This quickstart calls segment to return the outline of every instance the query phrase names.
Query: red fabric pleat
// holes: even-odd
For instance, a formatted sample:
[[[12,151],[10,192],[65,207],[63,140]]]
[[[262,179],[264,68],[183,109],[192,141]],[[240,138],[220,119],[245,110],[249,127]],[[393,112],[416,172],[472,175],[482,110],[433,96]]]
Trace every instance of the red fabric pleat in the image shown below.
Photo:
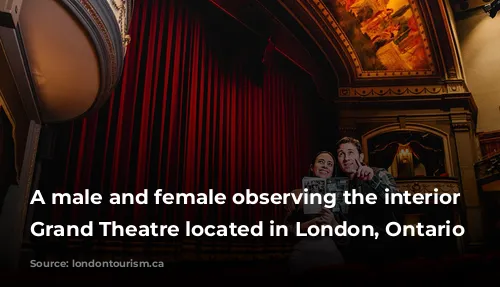
[[[223,59],[224,54],[211,38],[214,32],[205,24],[202,13],[193,11],[186,1],[152,1],[137,1],[130,30],[132,41],[128,47],[122,77],[106,105],[98,112],[71,124],[64,143],[53,163],[63,167],[43,172],[55,178],[54,182],[43,184],[57,192],[79,193],[88,188],[93,192],[102,193],[105,200],[110,193],[139,193],[148,188],[150,205],[103,205],[98,207],[78,206],[51,206],[53,222],[84,222],[90,218],[101,221],[114,220],[122,224],[138,224],[151,223],[184,225],[184,219],[207,224],[236,222],[254,225],[260,220],[272,220],[281,224],[284,213],[282,206],[240,205],[230,204],[232,195],[250,190],[255,193],[284,193],[301,186],[301,178],[306,175],[315,142],[315,129],[312,119],[315,94],[304,87],[309,87],[310,78],[300,72],[292,73],[276,64],[268,66],[262,75],[263,80],[260,84],[248,70],[248,47],[242,48],[239,58]],[[154,205],[152,194],[156,189],[162,189],[164,193],[207,193],[210,189],[227,195],[227,205]],[[255,53],[258,64],[263,47],[257,47]]]

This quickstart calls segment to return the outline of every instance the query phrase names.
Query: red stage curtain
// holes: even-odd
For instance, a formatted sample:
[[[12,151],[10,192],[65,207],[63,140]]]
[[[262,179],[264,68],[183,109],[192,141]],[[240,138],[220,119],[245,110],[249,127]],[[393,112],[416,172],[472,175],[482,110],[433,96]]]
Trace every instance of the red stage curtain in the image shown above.
[[[46,195],[55,192],[81,193],[86,188],[103,194],[162,189],[166,192],[206,193],[210,189],[227,194],[229,204],[188,206],[158,205],[81,206],[73,205],[37,207],[38,218],[43,218],[42,208],[51,208],[51,216],[46,218],[46,222],[70,224],[114,220],[121,224],[139,224],[150,223],[183,225],[186,219],[200,224],[235,223],[255,224],[260,220],[274,219],[279,223],[283,223],[283,206],[229,205],[231,195],[249,188],[252,192],[283,193],[301,187],[301,178],[307,174],[311,158],[315,153],[317,134],[315,120],[320,110],[318,99],[309,76],[290,64],[279,54],[273,57],[272,65],[260,70],[266,39],[259,39],[223,13],[211,6],[187,6],[201,1],[159,1],[137,1],[130,32],[132,40],[127,51],[122,81],[113,93],[108,104],[97,113],[71,123],[61,125],[57,141],[56,158],[44,166],[40,188]]]

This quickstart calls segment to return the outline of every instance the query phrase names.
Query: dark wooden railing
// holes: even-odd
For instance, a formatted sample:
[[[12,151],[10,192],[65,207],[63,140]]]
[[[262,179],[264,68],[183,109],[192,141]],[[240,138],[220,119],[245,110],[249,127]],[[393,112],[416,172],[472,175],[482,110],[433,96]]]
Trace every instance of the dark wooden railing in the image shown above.
[[[480,161],[475,164],[475,172],[477,181],[480,185],[489,183],[500,179],[500,153],[495,153],[497,154],[492,154],[484,158]]]

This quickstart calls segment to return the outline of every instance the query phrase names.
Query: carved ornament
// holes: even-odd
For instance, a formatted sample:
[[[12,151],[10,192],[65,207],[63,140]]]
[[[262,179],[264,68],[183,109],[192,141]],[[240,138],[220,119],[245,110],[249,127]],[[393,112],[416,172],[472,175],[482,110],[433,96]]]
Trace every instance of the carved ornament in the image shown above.
[[[430,85],[408,86],[388,86],[356,87],[343,87],[339,88],[339,97],[365,97],[369,96],[373,97],[388,96],[418,96],[435,95],[458,94],[468,93],[468,89],[462,81],[457,83],[448,83],[441,85]]]
[[[418,179],[414,180],[397,180],[397,187],[399,192],[403,192],[407,191],[412,194],[421,193],[435,193],[434,189],[437,188],[439,193],[460,193],[460,186],[457,180],[443,179],[444,180],[436,179],[425,179],[423,180]]]

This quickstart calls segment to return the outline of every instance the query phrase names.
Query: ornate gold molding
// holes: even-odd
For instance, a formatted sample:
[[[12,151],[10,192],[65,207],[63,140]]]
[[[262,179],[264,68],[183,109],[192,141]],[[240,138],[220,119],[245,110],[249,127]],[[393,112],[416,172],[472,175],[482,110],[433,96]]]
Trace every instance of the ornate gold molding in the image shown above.
[[[464,82],[453,82],[440,85],[405,86],[388,86],[356,87],[339,87],[339,97],[354,97],[356,96],[363,97],[372,96],[370,97],[393,96],[421,96],[434,95],[457,94],[461,94],[468,93],[468,90]]]
[[[421,193],[435,193],[434,189],[437,188],[439,193],[447,193],[451,194],[456,193],[460,193],[460,185],[458,180],[450,179],[415,179],[413,180],[409,179],[407,180],[396,180],[397,187],[399,192],[403,192],[407,191],[412,194]]]
[[[89,12],[89,14],[97,25],[104,39],[106,44],[106,48],[110,58],[111,62],[111,77],[114,81],[116,79],[117,71],[117,66],[116,53],[113,46],[110,35],[105,25],[96,11],[92,5],[88,1],[84,0],[80,0],[80,2],[85,9]]]
[[[130,0],[108,0],[109,5],[113,11],[119,27],[122,39],[123,46],[126,47],[129,43],[131,39],[128,34],[129,24],[129,18],[131,6]]]

